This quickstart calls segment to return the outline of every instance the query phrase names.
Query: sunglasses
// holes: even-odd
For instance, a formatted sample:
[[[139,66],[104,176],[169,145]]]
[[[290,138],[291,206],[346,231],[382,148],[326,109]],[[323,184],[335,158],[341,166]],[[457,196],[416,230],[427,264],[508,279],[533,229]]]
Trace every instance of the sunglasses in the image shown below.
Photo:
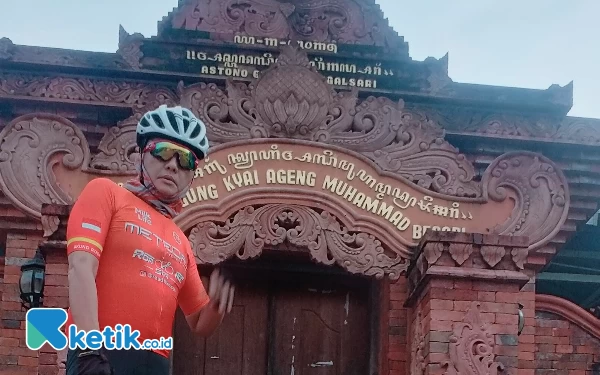
[[[189,170],[194,170],[198,167],[199,161],[191,151],[176,144],[169,142],[163,141],[161,142],[151,142],[144,148],[144,152],[150,152],[151,155],[166,162],[172,159],[176,154],[179,165],[182,169]]]

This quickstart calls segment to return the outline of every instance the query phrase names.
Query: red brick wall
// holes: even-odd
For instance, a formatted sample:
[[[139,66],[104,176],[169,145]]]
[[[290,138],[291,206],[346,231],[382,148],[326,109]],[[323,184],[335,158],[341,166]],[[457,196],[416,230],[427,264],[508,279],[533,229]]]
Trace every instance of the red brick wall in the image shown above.
[[[405,278],[401,278],[389,286],[389,312],[387,317],[388,321],[387,331],[382,332],[382,334],[387,334],[388,338],[387,352],[386,354],[388,375],[406,375],[410,358],[407,342],[409,336],[408,331],[408,309],[403,307],[407,297],[407,283]]]
[[[519,371],[519,375],[533,375],[527,371],[522,371],[532,368],[536,350],[535,343],[536,328],[535,319],[535,281],[533,278],[529,283],[524,286],[521,290],[518,302],[523,305],[523,309],[522,309],[525,320],[523,331],[519,337],[518,350]]]
[[[68,267],[66,253],[54,253],[46,255],[46,271],[45,298],[44,305],[47,307],[53,307],[68,308]],[[57,374],[64,375],[64,367],[60,364],[67,352],[58,353],[53,349],[49,347],[40,349],[39,362],[39,375],[55,375]]]
[[[536,331],[535,342],[535,349],[533,366],[536,370],[526,372],[535,375],[592,375],[592,364],[600,362],[600,340],[573,323],[553,313],[537,311],[535,318]]]
[[[449,359],[450,339],[455,332],[455,327],[468,320],[467,312],[473,305],[474,300],[480,302],[479,311],[480,317],[487,326],[489,333],[495,335],[494,346],[495,359],[503,364],[511,374],[517,367],[518,344],[517,331],[518,314],[517,303],[519,294],[517,285],[473,280],[451,280],[432,280],[429,288],[424,293],[422,300],[417,308],[421,310],[423,326],[423,333],[428,336],[425,340],[425,349],[424,353],[428,353],[428,361],[429,374],[443,374],[445,369],[440,366]]]
[[[33,257],[41,239],[40,235],[29,235],[8,233],[7,240],[4,275],[4,281],[2,285],[2,300],[0,304],[1,318],[0,351],[0,374],[37,374],[38,368],[38,353],[27,348],[25,342],[25,332],[24,328],[25,312],[21,306],[19,293],[20,266],[28,259]]]
[[[37,248],[42,239],[40,234],[22,234],[8,233],[7,242],[3,283],[0,286],[2,293],[0,305],[1,328],[0,339],[0,374],[5,375],[37,374],[54,375],[59,373],[57,354],[52,348],[43,348],[37,352],[27,348],[25,341],[25,310],[21,307],[19,293],[20,266],[26,260],[34,257]],[[48,254],[46,258],[47,266],[46,270],[45,307],[67,307],[68,303],[66,258],[64,255]]]

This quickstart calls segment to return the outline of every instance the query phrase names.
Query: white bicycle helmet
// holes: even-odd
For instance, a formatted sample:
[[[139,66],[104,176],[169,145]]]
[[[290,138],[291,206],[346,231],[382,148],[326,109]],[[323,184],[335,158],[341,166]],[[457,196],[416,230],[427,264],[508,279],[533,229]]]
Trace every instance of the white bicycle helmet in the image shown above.
[[[161,105],[157,109],[147,112],[137,124],[136,135],[136,139],[138,146],[142,149],[150,139],[159,137],[164,138],[188,147],[194,152],[199,159],[203,159],[207,154],[209,146],[207,137],[205,124],[200,120],[189,110],[180,106],[169,108],[165,105]]]

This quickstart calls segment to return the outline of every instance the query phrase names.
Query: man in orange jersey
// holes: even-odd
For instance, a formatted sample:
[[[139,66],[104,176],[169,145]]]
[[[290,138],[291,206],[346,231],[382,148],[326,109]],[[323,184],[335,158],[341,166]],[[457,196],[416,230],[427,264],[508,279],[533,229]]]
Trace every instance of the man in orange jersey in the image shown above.
[[[137,143],[141,152],[138,177],[127,182],[123,188],[106,178],[97,178],[88,183],[75,203],[68,221],[67,231],[69,270],[69,312],[66,331],[71,343],[78,342],[79,348],[70,347],[67,357],[67,375],[164,375],[169,374],[169,349],[158,345],[171,336],[176,307],[181,308],[192,331],[203,336],[209,336],[219,326],[226,312],[231,312],[235,287],[216,270],[211,274],[208,293],[203,286],[190,245],[185,235],[172,220],[182,209],[181,199],[191,184],[199,161],[205,157],[209,147],[204,123],[186,109],[179,107],[169,108],[163,105],[157,109],[146,113],[137,125]],[[119,328],[126,327],[139,332],[138,343],[153,339],[158,344],[151,350],[122,348],[133,342],[123,342],[127,329],[119,334]],[[105,336],[100,348],[92,346],[89,331],[111,332],[111,336]],[[100,333],[95,332],[96,345]]]

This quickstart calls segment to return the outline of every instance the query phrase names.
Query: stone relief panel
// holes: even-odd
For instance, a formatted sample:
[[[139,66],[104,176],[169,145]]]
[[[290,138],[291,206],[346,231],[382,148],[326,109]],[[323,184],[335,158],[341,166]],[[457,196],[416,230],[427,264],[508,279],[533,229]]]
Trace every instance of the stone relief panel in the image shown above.
[[[446,369],[445,375],[497,375],[503,373],[505,368],[503,364],[497,361],[494,353],[495,341],[494,336],[489,329],[489,324],[483,321],[479,308],[479,302],[473,302],[462,323],[455,324],[452,335],[450,336],[449,351],[450,360],[443,365]]]
[[[297,48],[287,47],[283,51],[278,60],[261,78],[250,84],[228,81],[226,90],[222,90],[214,84],[199,83],[187,87],[180,85],[177,90],[182,104],[191,109],[207,124],[210,142],[218,144],[241,139],[279,137],[301,139],[341,146],[360,153],[375,161],[383,170],[400,174],[419,185],[440,193],[463,197],[479,197],[483,194],[480,187],[474,180],[474,168],[459,151],[443,139],[443,130],[432,121],[421,121],[405,110],[403,101],[395,102],[383,97],[370,97],[359,103],[357,90],[337,93],[311,65],[305,53]]]
[[[426,121],[432,121],[443,127],[446,131],[469,134],[478,134],[502,138],[510,138],[548,140],[569,143],[593,145],[600,144],[600,119],[595,119],[571,117],[562,117],[517,115],[506,113],[498,113],[491,110],[482,110],[478,108],[454,107],[446,106],[437,108],[412,105],[408,110],[416,116]]]
[[[308,251],[314,261],[327,265],[337,264],[350,272],[381,278],[386,274],[392,279],[398,279],[406,270],[409,260],[392,251],[385,251],[381,242],[372,235],[361,232],[351,232],[331,213],[299,205],[271,204],[258,207],[248,206],[238,211],[231,220],[223,225],[219,225],[213,222],[202,222],[191,230],[189,237],[193,249],[200,263],[216,264],[235,255],[243,260],[257,257],[267,247],[286,243]]]
[[[126,176],[134,173],[134,135],[136,122],[144,112],[161,104],[181,104],[190,108],[206,123],[212,147],[235,140],[263,138],[292,138],[340,147],[362,155],[373,161],[382,171],[403,177],[421,188],[450,197],[478,201],[515,202],[511,219],[495,230],[500,234],[529,235],[533,249],[542,246],[554,236],[566,218],[569,204],[568,186],[564,175],[551,161],[541,155],[523,152],[502,155],[490,165],[481,182],[476,181],[473,165],[444,139],[443,129],[435,122],[405,108],[404,103],[373,97],[360,100],[356,91],[335,92],[309,63],[305,53],[294,47],[285,47],[277,62],[257,79],[250,83],[229,81],[224,89],[212,84],[201,83],[173,88],[126,82],[113,82],[75,78],[0,75],[0,96],[34,97],[50,101],[69,100],[73,101],[103,103],[132,108],[132,115],[110,130],[100,144],[99,153],[92,157],[84,134],[70,121],[55,115],[37,114],[14,119],[0,133],[0,187],[16,206],[34,217],[39,217],[41,203],[71,203],[86,181],[100,175]],[[393,186],[388,190],[380,193],[393,194]],[[380,267],[391,267],[385,260]],[[73,176],[78,173],[85,176],[78,179]]]
[[[0,186],[7,197],[20,209],[30,215],[40,218],[41,207],[42,203],[55,203],[64,204],[72,202],[73,198],[63,188],[59,180],[55,174],[54,167],[59,164],[72,175],[76,175],[80,170],[85,169],[90,159],[89,147],[82,131],[72,122],[62,117],[50,114],[34,114],[20,117],[4,128],[0,133]]]
[[[427,344],[422,318],[421,310],[416,312],[416,317],[412,323],[413,331],[411,345],[410,372],[411,375],[425,375],[427,368],[426,360]]]
[[[219,34],[238,34],[251,36],[320,42],[334,42],[342,44],[357,44],[383,47],[400,53],[397,57],[408,58],[408,45],[389,25],[378,5],[372,0],[292,0],[288,1],[270,0],[231,0],[221,1],[199,0],[187,0],[180,3],[180,6],[167,17],[168,25],[164,20],[159,26],[159,32],[167,28],[203,31]]]

